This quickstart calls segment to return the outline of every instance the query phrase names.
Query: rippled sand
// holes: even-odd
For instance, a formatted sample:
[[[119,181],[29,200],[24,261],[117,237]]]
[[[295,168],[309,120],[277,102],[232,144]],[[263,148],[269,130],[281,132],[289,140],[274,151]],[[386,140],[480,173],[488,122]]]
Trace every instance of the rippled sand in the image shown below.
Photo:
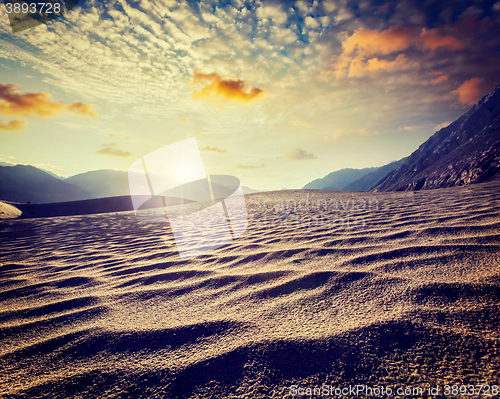
[[[132,212],[79,216],[0,221],[0,397],[33,397],[249,398],[290,397],[290,386],[310,387],[367,384],[374,386],[422,386],[452,384],[500,384],[500,182],[467,187],[408,193],[343,193],[312,191],[279,192],[246,196],[250,222],[246,234],[225,247],[188,260],[179,259],[171,230],[162,224],[149,224],[136,219]]]

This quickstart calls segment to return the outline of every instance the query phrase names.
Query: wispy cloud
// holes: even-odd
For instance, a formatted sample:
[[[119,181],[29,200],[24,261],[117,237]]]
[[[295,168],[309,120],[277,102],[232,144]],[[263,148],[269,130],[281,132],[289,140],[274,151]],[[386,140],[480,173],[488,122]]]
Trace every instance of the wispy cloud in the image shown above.
[[[202,148],[201,147],[200,151],[207,151],[221,153],[227,153],[227,150],[220,149],[216,147],[212,147],[209,146]]]
[[[27,123],[26,121],[16,120],[12,120],[7,123],[1,123],[0,121],[0,130],[9,131],[19,131],[24,129]]]
[[[256,165],[251,165],[238,163],[236,166],[237,169],[256,169],[265,167],[265,165],[264,164]]]
[[[362,129],[339,129],[333,134],[334,139],[338,139],[342,137],[351,136],[366,137],[375,135],[379,134],[377,132],[369,131],[364,128],[360,128]],[[405,130],[410,130],[408,129],[402,129]]]
[[[95,152],[96,154],[105,155],[109,155],[121,157],[126,157],[133,156],[132,152],[122,150],[118,148],[116,148],[118,144],[116,143],[109,143],[111,144],[106,144],[100,149]]]
[[[435,85],[439,83],[443,82],[449,79],[449,75],[444,74],[436,78],[431,80],[431,82],[434,86]]]
[[[397,128],[400,130],[409,131],[421,129],[424,127],[421,125],[416,125],[414,126],[405,126]]]
[[[285,158],[291,160],[307,160],[316,159],[317,157],[312,153],[305,151],[306,150],[295,148],[297,149],[292,149],[285,152]]]
[[[295,127],[301,127],[310,128],[314,128],[314,124],[309,123],[301,121],[295,120],[290,121],[290,123]]]
[[[90,117],[97,117],[97,113],[94,110],[94,105],[90,105],[79,102],[73,102],[69,104],[54,101],[49,93],[23,93],[19,91],[19,87],[14,84],[0,84],[0,114],[12,116],[25,116],[54,117],[64,112],[69,113],[73,113],[81,116]]]

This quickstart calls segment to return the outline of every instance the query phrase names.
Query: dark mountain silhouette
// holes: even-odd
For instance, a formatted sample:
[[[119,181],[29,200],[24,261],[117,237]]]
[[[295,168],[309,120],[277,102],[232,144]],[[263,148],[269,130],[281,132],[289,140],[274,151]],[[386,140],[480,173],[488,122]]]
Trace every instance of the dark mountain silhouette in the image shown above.
[[[73,201],[87,199],[91,197],[91,195],[79,187],[68,183],[50,175],[46,172],[32,166],[26,165],[17,165],[15,166],[0,166],[0,199],[3,200],[17,202],[46,203],[66,201]]]
[[[309,189],[332,190],[341,191],[348,185],[354,182],[364,176],[375,171],[377,168],[373,166],[372,168],[356,169],[347,168],[336,171],[329,174],[323,178],[318,179],[314,180],[303,187],[303,189]]]
[[[398,161],[395,161],[383,166],[368,174],[364,176],[352,183],[348,185],[343,188],[344,191],[351,191],[364,192],[368,191],[375,186],[391,172],[396,169],[400,167],[408,158],[406,157]]]
[[[370,191],[409,191],[444,187],[461,186],[488,181],[499,177],[500,173],[500,84],[485,96],[465,114],[454,122],[437,132],[408,157],[405,163],[396,170],[392,172],[375,187]]]
[[[79,187],[87,192],[91,195],[91,198],[102,198],[127,195],[130,195],[128,179],[128,173],[125,171],[119,171],[108,169],[102,169],[71,176],[64,181]]]
[[[21,211],[21,218],[55,217],[60,216],[82,215],[104,213],[128,211],[134,210],[131,195],[126,196],[110,197],[104,198],[54,203],[32,204],[15,204],[15,207]],[[162,208],[158,213],[161,217],[165,221],[165,215],[163,210],[164,204],[167,206],[172,206],[191,202],[192,201],[175,198],[164,198],[160,196],[154,196],[141,207],[142,211],[154,208]]]

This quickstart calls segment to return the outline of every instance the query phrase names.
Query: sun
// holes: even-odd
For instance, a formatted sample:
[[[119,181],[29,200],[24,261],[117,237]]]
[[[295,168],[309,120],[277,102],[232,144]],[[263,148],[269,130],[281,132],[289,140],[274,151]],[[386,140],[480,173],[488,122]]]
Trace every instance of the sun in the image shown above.
[[[182,185],[190,182],[195,181],[200,179],[200,174],[198,169],[193,165],[188,164],[185,164],[172,167],[169,172],[170,176],[169,177],[173,180],[179,185]]]

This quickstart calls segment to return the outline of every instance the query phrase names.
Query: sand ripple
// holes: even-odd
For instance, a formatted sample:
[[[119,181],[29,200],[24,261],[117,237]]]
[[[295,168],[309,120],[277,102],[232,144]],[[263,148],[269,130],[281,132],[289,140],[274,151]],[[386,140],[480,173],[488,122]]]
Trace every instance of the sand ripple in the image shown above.
[[[135,218],[133,212],[0,221],[0,397],[41,397],[254,398],[287,397],[290,385],[312,386],[357,384],[400,386],[424,386],[449,383],[478,384],[500,382],[500,182],[467,187],[408,193],[342,193],[311,191],[279,192],[247,196],[249,227],[244,235],[227,246],[188,260],[179,259],[171,229],[164,224],[148,224]]]

